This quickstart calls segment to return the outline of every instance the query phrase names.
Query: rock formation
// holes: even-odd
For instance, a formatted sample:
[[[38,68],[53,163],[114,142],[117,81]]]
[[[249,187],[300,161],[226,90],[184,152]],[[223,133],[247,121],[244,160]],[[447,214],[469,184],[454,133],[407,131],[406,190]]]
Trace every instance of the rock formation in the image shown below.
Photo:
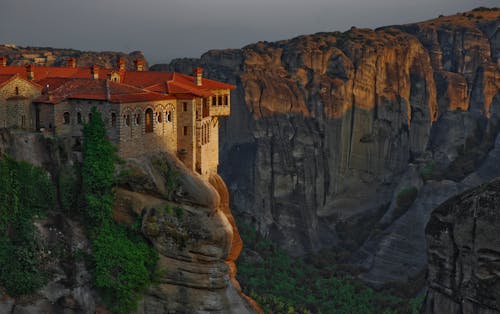
[[[210,177],[210,183],[190,171],[176,158],[168,153],[158,154],[128,159],[120,167],[119,185],[115,190],[116,198],[113,211],[114,219],[120,224],[131,225],[142,217],[142,232],[160,254],[155,282],[140,301],[137,313],[255,313],[259,306],[243,294],[235,278],[236,270],[234,263],[242,248],[242,242],[230,211],[228,191],[223,180],[216,173]],[[92,249],[84,227],[78,215],[55,210],[36,222],[42,240],[50,252],[58,252],[47,267],[50,274],[49,282],[34,296],[13,299],[0,291],[0,313],[12,314],[33,313],[106,313],[98,291],[93,288],[91,275],[83,258],[76,258],[77,252],[88,255]],[[53,178],[57,178],[61,170],[82,158],[66,142],[45,137],[41,134],[2,130],[0,134],[0,152],[21,160],[25,160],[47,169]]]
[[[365,280],[377,285],[393,281],[406,281],[423,271],[426,262],[424,228],[431,209],[472,184],[478,184],[500,173],[496,168],[487,174],[477,172],[490,156],[498,133],[498,113],[500,102],[500,11],[483,9],[415,24],[385,27],[375,30],[354,28],[344,33],[319,33],[276,42],[261,42],[238,49],[209,51],[199,59],[178,59],[167,65],[158,65],[151,68],[190,72],[193,66],[202,66],[210,77],[236,84],[239,88],[233,93],[231,118],[221,124],[221,173],[229,188],[233,207],[264,234],[295,255],[331,248],[346,247],[345,239],[352,240],[362,233],[358,230],[339,236],[339,224],[354,225],[371,217],[373,222],[365,239],[356,239],[357,245],[351,261],[363,267]],[[395,211],[398,192],[415,185],[419,190],[413,205]],[[393,264],[402,266],[391,271]]]
[[[423,313],[468,313],[487,314],[500,313],[500,239],[497,234],[500,227],[500,178],[452,198],[434,210],[426,227],[427,250],[429,262],[428,271],[428,282],[429,288],[424,302]]]
[[[148,65],[144,55],[139,51],[135,51],[128,54],[120,52],[113,52],[109,51],[103,52],[83,51],[72,49],[43,48],[41,47],[21,47],[13,45],[0,45],[0,56],[7,57],[7,63],[10,65],[18,65],[33,64],[41,66],[67,66],[67,58],[75,58],[77,67],[90,67],[94,65],[98,65],[105,68],[115,68],[119,58],[123,58],[126,62],[126,68],[130,70],[134,70],[134,60],[139,59],[145,60],[144,66],[147,70]]]

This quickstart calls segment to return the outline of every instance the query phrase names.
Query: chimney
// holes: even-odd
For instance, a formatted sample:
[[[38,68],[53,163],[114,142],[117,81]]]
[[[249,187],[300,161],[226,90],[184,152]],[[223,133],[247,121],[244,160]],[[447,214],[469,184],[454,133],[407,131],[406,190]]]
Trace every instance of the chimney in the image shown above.
[[[118,69],[121,71],[124,71],[125,69],[126,62],[125,58],[119,58],[117,62]]]
[[[144,69],[144,61],[141,59],[136,59],[134,62],[136,70],[137,71],[143,71]]]
[[[72,68],[76,68],[76,59],[71,57],[67,59],[67,67]]]
[[[194,82],[197,86],[201,86],[202,84],[202,82],[203,68],[199,67],[197,67],[193,69],[194,77],[195,78]]]
[[[0,59],[0,66],[6,66],[7,64],[7,58],[5,56],[1,56]]]
[[[27,66],[26,64],[27,78],[29,80],[34,80],[35,76],[34,75],[34,65],[32,64],[28,64]]]
[[[99,67],[97,65],[93,65],[91,68],[91,74],[93,79],[96,80],[99,78]]]

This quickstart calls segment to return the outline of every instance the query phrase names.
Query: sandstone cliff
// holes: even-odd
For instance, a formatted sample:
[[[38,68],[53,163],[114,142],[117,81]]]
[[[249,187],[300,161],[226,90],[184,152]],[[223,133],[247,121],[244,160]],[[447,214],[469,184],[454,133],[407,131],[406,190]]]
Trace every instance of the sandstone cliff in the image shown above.
[[[66,66],[67,58],[71,57],[76,59],[76,65],[80,67],[89,67],[95,64],[105,68],[116,68],[117,60],[123,57],[126,61],[126,66],[129,70],[134,69],[134,60],[141,59],[145,61],[144,65],[146,70],[148,65],[141,51],[135,51],[128,54],[120,52],[113,52],[109,51],[103,52],[83,51],[72,49],[64,49],[37,47],[22,47],[11,45],[0,45],[0,56],[7,57],[7,63],[10,65],[15,65],[36,64],[42,66]]]
[[[393,281],[406,281],[422,272],[426,263],[424,228],[431,210],[445,200],[466,188],[483,182],[500,173],[496,166],[483,173],[480,166],[498,157],[494,149],[498,131],[498,112],[500,104],[500,10],[478,10],[415,24],[385,27],[375,30],[354,28],[344,33],[320,33],[277,42],[261,42],[238,49],[209,51],[199,59],[178,59],[167,65],[158,65],[151,68],[190,72],[193,66],[202,66],[210,77],[236,84],[238,88],[232,95],[232,110],[230,118],[221,124],[221,172],[228,185],[233,206],[261,231],[293,254],[298,255],[326,248],[346,248],[354,253],[351,261],[364,269],[363,279],[377,285]],[[413,204],[398,207],[398,194],[408,188],[418,189]]]
[[[424,304],[423,313],[486,313],[491,314],[500,312],[500,240],[498,236],[498,230],[500,226],[500,179],[496,180],[459,195],[449,200],[433,211],[426,228],[427,250],[429,258],[428,284],[429,288]]]
[[[242,294],[235,277],[236,269],[234,262],[240,254],[242,243],[228,205],[228,192],[223,180],[215,173],[210,179],[210,183],[190,171],[172,155],[165,153],[126,160],[120,167],[119,185],[115,191],[116,199],[112,215],[118,223],[130,225],[142,218],[142,232],[160,254],[154,282],[140,302],[137,313],[255,313],[258,305],[250,305],[253,301]],[[42,240],[54,257],[48,265],[49,281],[35,296],[14,299],[0,292],[0,313],[18,314],[25,313],[106,313],[101,298],[92,285],[91,273],[84,259],[78,256],[92,251],[85,229],[77,215],[55,209],[44,218],[36,221]],[[61,170],[82,158],[64,141],[38,134],[0,130],[0,154],[6,153],[17,159],[22,159],[46,168],[54,178],[62,174]]]

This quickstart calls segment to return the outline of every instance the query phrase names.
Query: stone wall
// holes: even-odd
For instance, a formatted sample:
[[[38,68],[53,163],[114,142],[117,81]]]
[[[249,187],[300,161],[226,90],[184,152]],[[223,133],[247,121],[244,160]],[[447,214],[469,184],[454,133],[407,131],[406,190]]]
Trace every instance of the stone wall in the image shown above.
[[[180,100],[177,105],[177,109],[178,129],[177,127],[178,135],[178,150],[181,152],[179,157],[190,170],[195,170],[196,158],[197,154],[196,150],[197,146],[194,140],[196,130],[195,127],[195,118],[196,102],[193,100]]]
[[[117,124],[119,128],[119,148],[120,154],[124,157],[135,156],[139,153],[152,152],[156,152],[168,150],[172,152],[177,152],[177,119],[176,100],[169,100],[168,102],[164,101],[159,102],[137,103],[124,104],[122,106]],[[152,132],[146,132],[146,112],[150,108],[152,112]]]
[[[33,99],[41,94],[41,88],[23,79],[16,77],[0,88],[0,127],[21,127],[22,117],[24,115],[26,120],[25,124],[27,128],[32,128],[34,125],[34,120],[30,118],[29,105],[29,100]],[[8,102],[7,99],[11,99]],[[11,108],[8,106],[14,106]]]

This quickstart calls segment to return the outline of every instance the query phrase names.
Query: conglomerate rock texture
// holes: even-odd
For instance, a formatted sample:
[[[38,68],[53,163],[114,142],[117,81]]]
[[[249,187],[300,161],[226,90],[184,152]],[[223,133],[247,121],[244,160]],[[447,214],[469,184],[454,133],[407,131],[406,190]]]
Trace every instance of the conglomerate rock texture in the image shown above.
[[[375,30],[354,28],[344,33],[319,33],[276,42],[260,42],[238,49],[208,51],[198,59],[177,59],[166,65],[156,65],[151,69],[174,70],[190,73],[193,66],[203,66],[207,76],[236,84],[231,101],[231,116],[221,124],[221,173],[228,185],[231,197],[231,206],[266,235],[293,254],[298,255],[330,248],[348,247],[353,253],[351,261],[363,267],[362,278],[378,286],[393,281],[406,281],[420,274],[426,265],[424,228],[431,210],[449,197],[500,174],[500,167],[492,167],[486,172],[476,172],[486,160],[498,157],[491,154],[497,140],[500,104],[500,10],[477,10],[414,24],[386,27]],[[397,206],[399,192],[409,188],[418,188],[414,203],[404,208]],[[346,234],[339,233],[339,225],[359,225],[368,218],[374,221],[370,226],[363,224],[363,232],[355,228]],[[365,238],[352,240],[365,233]]]
[[[500,313],[500,238],[497,233],[500,228],[500,178],[459,195],[449,200],[433,211],[426,229],[429,261],[428,282],[429,287],[423,308],[423,313],[464,313],[487,314]]]
[[[119,185],[115,191],[116,199],[113,210],[114,219],[120,224],[131,225],[142,217],[142,232],[158,252],[160,257],[154,283],[140,302],[136,314],[191,313],[258,313],[258,305],[243,294],[235,278],[236,268],[234,263],[242,248],[242,242],[230,210],[228,192],[224,182],[217,174],[213,174],[208,181],[190,171],[175,157],[168,153],[158,154],[128,159],[120,166]],[[0,289],[0,313],[10,314],[83,313],[87,314],[107,313],[98,291],[93,287],[92,274],[84,260],[73,257],[77,251],[91,254],[92,247],[82,222],[77,215],[61,211],[56,208],[45,217],[36,221],[41,240],[49,251],[59,252],[48,266],[50,275],[47,284],[33,296],[11,298]],[[18,160],[24,160],[46,169],[56,181],[62,171],[81,159],[81,153],[72,150],[71,141],[38,134],[19,131],[0,130],[0,155],[7,154]]]

